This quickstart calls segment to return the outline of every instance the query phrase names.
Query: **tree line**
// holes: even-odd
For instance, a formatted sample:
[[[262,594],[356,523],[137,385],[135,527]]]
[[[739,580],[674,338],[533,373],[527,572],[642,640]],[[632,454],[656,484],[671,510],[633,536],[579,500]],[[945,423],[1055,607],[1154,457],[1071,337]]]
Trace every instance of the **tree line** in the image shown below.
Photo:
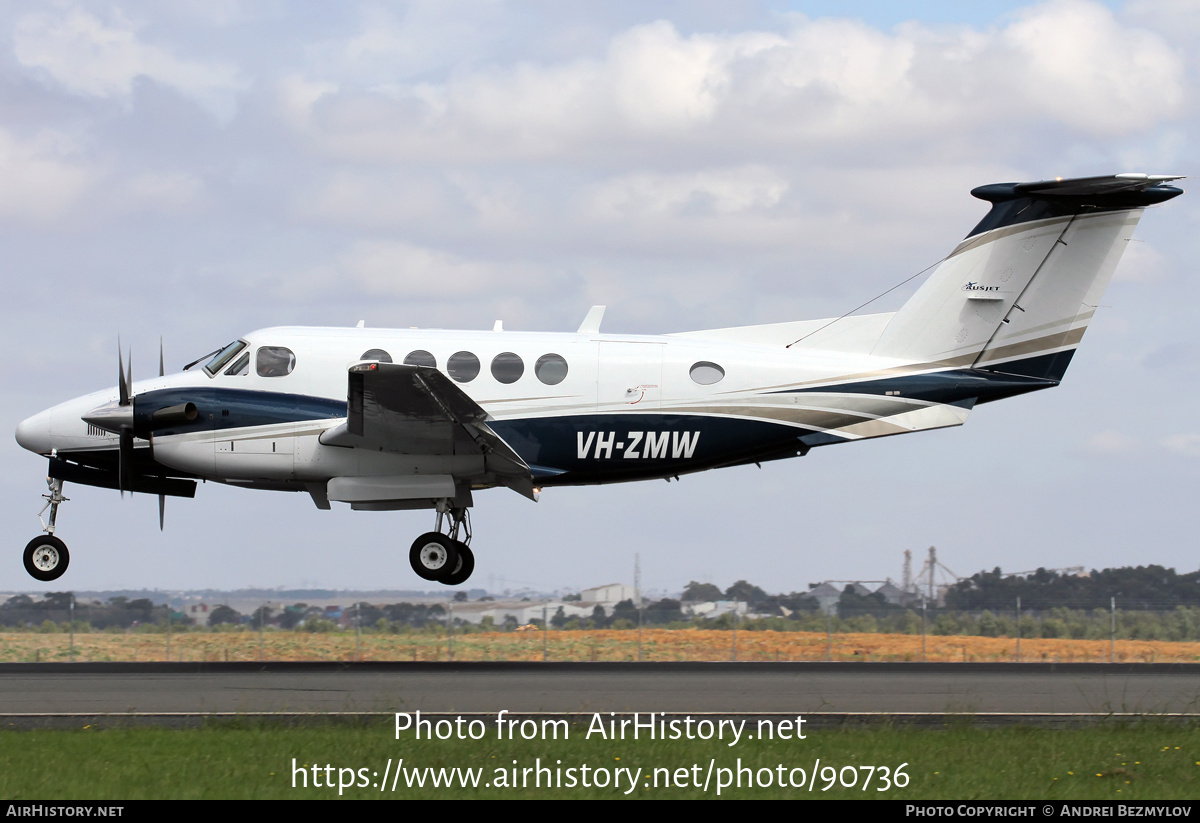
[[[640,610],[631,599],[610,606],[596,604],[588,616],[568,616],[561,606],[549,617],[550,629],[628,629],[636,626],[762,629],[805,631],[919,633],[958,635],[1085,638],[1108,638],[1113,631],[1114,614],[1110,610],[1115,597],[1118,614],[1116,636],[1133,639],[1200,640],[1200,572],[1181,574],[1160,565],[1099,570],[1086,575],[1069,575],[1041,569],[1027,575],[1004,576],[999,568],[971,576],[946,590],[942,605],[912,599],[897,603],[847,584],[828,614],[810,591],[774,595],[742,579],[723,590],[713,584],[689,581],[681,597],[645,601]],[[318,632],[338,630],[340,620],[370,631],[444,630],[448,617],[447,607],[437,603],[354,604],[337,613],[301,602],[279,607],[264,605],[246,616],[226,605],[216,605],[208,615],[209,626],[264,628]],[[74,617],[78,630],[161,630],[167,623],[168,608],[143,598],[112,597],[106,602],[75,602]],[[70,617],[71,592],[49,592],[40,600],[19,594],[0,604],[0,625],[58,631]],[[747,615],[717,610],[714,616],[688,616],[688,606],[711,601],[734,601],[746,604]],[[517,630],[517,618],[510,616],[499,624],[489,616],[476,626],[454,618],[456,631]],[[180,612],[172,612],[173,625],[193,622]],[[466,600],[462,591],[454,599]]]

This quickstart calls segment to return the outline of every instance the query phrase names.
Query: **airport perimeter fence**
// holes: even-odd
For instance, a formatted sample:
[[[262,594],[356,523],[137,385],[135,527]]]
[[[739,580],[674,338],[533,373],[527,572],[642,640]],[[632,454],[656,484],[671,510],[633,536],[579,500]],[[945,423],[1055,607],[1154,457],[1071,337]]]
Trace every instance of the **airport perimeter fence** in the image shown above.
[[[508,612],[502,604],[480,619],[479,608],[456,602],[298,609],[265,602],[245,615],[226,605],[209,608],[203,614],[217,624],[198,625],[182,612],[146,602],[125,603],[0,604],[0,662],[101,661],[369,661],[734,661],[1147,662],[1200,662],[1200,607],[1159,604],[1159,608],[1125,609],[1112,597],[1108,609],[1080,609],[1061,606],[1031,610],[1014,601],[1012,608],[963,612],[928,605],[864,607],[843,603],[835,608],[778,615],[761,615],[740,603],[719,616],[657,622],[647,618],[650,610],[616,610],[619,617],[594,610],[591,618],[554,621],[555,604],[519,603]]]

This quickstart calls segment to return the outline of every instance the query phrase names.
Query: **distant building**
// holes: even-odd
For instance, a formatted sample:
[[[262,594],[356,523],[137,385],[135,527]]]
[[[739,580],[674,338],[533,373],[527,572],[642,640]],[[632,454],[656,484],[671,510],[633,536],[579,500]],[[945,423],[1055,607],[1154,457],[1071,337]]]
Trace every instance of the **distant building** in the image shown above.
[[[192,619],[195,624],[200,625],[206,625],[210,610],[207,604],[202,602],[185,606],[186,616]]]
[[[741,601],[708,601],[702,602],[688,601],[681,603],[681,609],[688,618],[699,617],[710,619],[714,619],[729,613],[734,613],[740,617],[748,615],[748,604]]]
[[[827,614],[835,614],[842,594],[842,592],[828,583],[823,583],[811,588],[807,595],[817,600],[821,611]]]
[[[633,587],[618,583],[585,589],[580,592],[581,602],[601,605],[616,604],[625,600],[634,600],[636,593]]]
[[[544,615],[547,620],[552,620],[561,607],[566,618],[591,618],[597,602],[572,601],[566,602],[559,600],[539,601],[492,600],[461,603],[453,603],[451,611],[453,618],[475,625],[481,624],[486,617],[491,617],[495,625],[502,627],[511,616],[518,625],[527,625],[535,620],[541,621]]]
[[[876,594],[881,595],[888,604],[903,606],[908,606],[919,600],[917,596],[909,592],[905,592],[889,580],[876,590]]]

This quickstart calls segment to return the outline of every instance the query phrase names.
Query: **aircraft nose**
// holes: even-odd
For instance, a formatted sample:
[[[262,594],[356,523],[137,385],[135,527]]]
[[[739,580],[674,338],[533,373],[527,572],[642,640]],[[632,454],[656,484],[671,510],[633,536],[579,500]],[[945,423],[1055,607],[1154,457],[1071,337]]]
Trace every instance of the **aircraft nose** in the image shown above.
[[[51,430],[52,410],[47,410],[21,421],[16,430],[16,439],[19,445],[32,452],[43,454],[48,454],[51,450]]]

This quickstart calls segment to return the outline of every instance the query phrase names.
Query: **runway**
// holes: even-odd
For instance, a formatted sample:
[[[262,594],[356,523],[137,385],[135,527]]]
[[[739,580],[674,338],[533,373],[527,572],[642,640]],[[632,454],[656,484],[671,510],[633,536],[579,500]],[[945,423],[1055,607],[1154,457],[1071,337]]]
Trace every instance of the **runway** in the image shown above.
[[[5,726],[66,725],[107,718],[166,723],[224,717],[349,717],[420,711],[424,714],[589,714],[593,712],[699,714],[807,715],[811,722],[877,718],[936,721],[955,715],[1002,722],[1072,720],[1148,716],[1200,719],[1200,664],[979,664],[849,663],[174,663],[136,664],[98,663],[94,664],[0,664],[0,720]]]

